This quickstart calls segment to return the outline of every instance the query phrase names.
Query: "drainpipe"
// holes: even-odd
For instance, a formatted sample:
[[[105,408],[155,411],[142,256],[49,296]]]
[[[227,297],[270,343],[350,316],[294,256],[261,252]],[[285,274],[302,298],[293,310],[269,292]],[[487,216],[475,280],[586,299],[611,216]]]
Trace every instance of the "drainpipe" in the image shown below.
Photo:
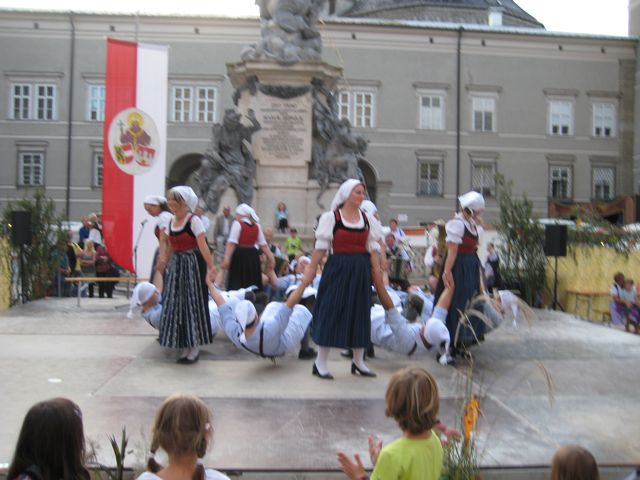
[[[70,215],[70,193],[72,149],[72,132],[73,110],[74,73],[75,68],[75,31],[74,14],[71,10],[69,14],[71,29],[70,62],[69,85],[68,120],[67,149],[66,186],[65,216],[68,222]]]
[[[457,53],[457,74],[456,97],[457,101],[456,108],[456,194],[454,202],[455,204],[454,208],[458,212],[458,198],[460,195],[460,174],[461,152],[461,44],[464,27],[459,27],[458,30]]]

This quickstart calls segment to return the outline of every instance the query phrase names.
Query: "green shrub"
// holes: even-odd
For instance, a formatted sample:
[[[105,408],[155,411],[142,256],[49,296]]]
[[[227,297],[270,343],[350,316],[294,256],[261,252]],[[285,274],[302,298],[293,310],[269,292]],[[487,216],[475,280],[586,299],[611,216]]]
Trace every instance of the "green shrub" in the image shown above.
[[[2,214],[3,221],[0,235],[7,240],[7,244],[11,244],[11,211],[30,211],[32,238],[31,245],[22,247],[22,261],[20,261],[21,247],[11,246],[11,255],[4,259],[7,263],[15,260],[18,268],[11,268],[10,263],[8,266],[12,276],[12,284],[21,284],[22,302],[44,297],[59,267],[62,256],[65,252],[67,238],[66,233],[61,230],[61,218],[56,212],[53,200],[47,197],[43,189],[38,189],[33,192],[33,196],[9,202]],[[20,292],[12,292],[11,305],[17,303],[20,299]],[[19,269],[21,265],[23,269],[21,276]]]
[[[522,199],[515,199],[512,192],[512,182],[506,182],[502,175],[497,175],[496,179],[500,219],[497,230],[501,235],[501,244],[498,248],[500,253],[501,261],[500,272],[505,286],[510,289],[518,290],[522,298],[530,305],[537,306],[540,299],[540,294],[545,286],[545,278],[546,258],[543,250],[544,240],[544,232],[533,213],[533,204],[525,195]]]

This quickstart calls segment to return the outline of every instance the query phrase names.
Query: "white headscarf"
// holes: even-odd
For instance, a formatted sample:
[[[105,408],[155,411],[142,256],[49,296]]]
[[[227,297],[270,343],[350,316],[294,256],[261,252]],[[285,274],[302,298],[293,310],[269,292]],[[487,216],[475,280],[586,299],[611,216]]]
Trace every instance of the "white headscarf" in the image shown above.
[[[243,331],[239,338],[241,343],[246,343],[246,337],[244,333],[247,324],[252,322],[256,318],[257,314],[255,307],[251,301],[245,300],[241,300],[236,306],[234,310],[235,316],[238,322],[242,326]]]
[[[374,217],[377,212],[378,211],[376,206],[372,201],[365,199],[362,203],[360,208],[364,211],[366,215],[370,218]]]
[[[332,201],[331,206],[331,210],[334,211],[338,209],[346,200],[356,186],[361,184],[364,185],[360,180],[354,179],[349,179],[342,183]]]
[[[155,205],[166,205],[167,201],[165,197],[158,195],[149,195],[144,198],[143,204]]]
[[[459,197],[459,201],[462,208],[467,208],[473,211],[484,210],[485,208],[485,201],[482,195],[475,191],[471,191],[466,193]]]
[[[249,217],[256,223],[259,223],[260,220],[255,211],[252,207],[247,204],[243,203],[239,205],[238,205],[235,211],[236,215],[239,215]]]
[[[130,301],[130,308],[127,314],[127,318],[133,318],[134,313],[135,309],[141,306],[151,298],[153,294],[157,291],[155,286],[148,282],[141,282],[134,287]]]
[[[188,186],[175,186],[170,191],[178,194],[182,198],[189,208],[190,212],[194,212],[198,204],[198,198],[192,188]]]

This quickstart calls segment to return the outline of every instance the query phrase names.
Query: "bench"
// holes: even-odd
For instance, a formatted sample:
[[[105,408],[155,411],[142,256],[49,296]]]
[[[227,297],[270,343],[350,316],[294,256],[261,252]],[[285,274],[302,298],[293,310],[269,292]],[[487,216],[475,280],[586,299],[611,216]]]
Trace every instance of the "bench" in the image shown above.
[[[122,282],[127,284],[127,299],[129,296],[129,289],[131,284],[149,280],[149,279],[137,277],[126,276],[124,277],[65,277],[64,279],[66,282],[78,284],[77,293],[77,305],[79,308],[82,294],[82,290],[81,288],[82,284],[110,282]]]
[[[611,324],[611,315],[609,310],[607,308],[606,310],[602,309],[595,309],[594,312],[598,315],[599,315],[602,322],[604,323]]]

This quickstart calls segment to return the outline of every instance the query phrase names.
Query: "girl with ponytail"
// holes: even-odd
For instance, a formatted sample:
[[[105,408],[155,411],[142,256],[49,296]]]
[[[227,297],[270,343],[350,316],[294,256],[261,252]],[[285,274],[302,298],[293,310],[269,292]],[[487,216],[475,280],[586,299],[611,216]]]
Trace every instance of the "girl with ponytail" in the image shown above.
[[[139,476],[137,480],[229,480],[227,476],[215,470],[204,468],[202,461],[213,439],[212,415],[206,404],[200,398],[187,394],[174,394],[167,398],[160,407],[156,414],[152,431],[151,454],[147,464],[148,471]],[[168,457],[168,464],[164,466],[159,464],[155,459],[155,454],[158,449],[164,450]]]

